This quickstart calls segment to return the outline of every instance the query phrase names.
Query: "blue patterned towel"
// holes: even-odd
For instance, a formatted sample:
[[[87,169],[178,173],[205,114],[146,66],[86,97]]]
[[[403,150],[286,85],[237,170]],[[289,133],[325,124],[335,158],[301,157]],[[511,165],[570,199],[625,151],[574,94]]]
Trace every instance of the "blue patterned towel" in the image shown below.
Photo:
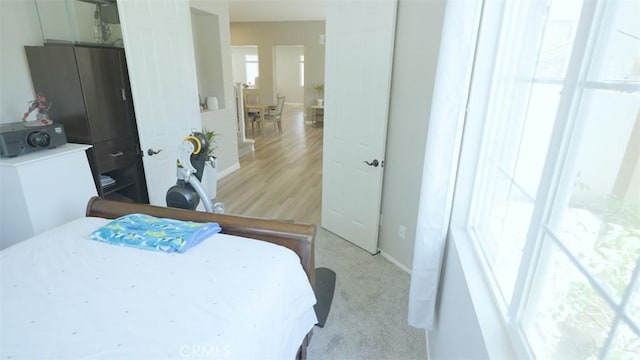
[[[116,245],[129,246],[142,249],[161,251],[171,253],[175,251],[182,253],[201,242],[210,236],[222,230],[218,223],[200,223],[163,218],[159,218],[143,214],[129,214],[116,219],[94,231],[90,238],[94,240]]]

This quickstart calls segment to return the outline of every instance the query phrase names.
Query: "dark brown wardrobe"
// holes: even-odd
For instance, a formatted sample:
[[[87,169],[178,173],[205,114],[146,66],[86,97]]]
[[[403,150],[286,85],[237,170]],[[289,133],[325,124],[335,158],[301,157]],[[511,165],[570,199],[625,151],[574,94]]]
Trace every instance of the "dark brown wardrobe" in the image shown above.
[[[121,48],[95,46],[61,45],[47,45],[43,46],[25,46],[26,53],[31,73],[34,90],[47,96],[52,105],[49,111],[52,120],[63,125],[69,142],[93,145],[86,153],[99,196],[109,199],[142,203],[148,203],[148,197],[140,147],[124,52]]]

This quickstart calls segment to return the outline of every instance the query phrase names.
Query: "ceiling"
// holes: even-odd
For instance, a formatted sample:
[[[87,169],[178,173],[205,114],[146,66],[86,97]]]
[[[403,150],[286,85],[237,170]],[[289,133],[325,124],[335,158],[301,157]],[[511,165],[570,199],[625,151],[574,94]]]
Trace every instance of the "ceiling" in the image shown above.
[[[229,14],[231,22],[252,22],[275,21],[300,21],[325,20],[325,12],[326,0],[229,0]]]

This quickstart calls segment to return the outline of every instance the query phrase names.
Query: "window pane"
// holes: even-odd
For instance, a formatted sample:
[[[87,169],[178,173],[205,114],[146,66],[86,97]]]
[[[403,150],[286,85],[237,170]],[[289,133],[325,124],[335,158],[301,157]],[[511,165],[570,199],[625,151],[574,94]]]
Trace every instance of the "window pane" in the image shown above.
[[[633,270],[640,256],[640,93],[630,93],[606,88],[584,90],[577,116],[576,130],[572,138],[575,155],[568,167],[573,176],[567,184],[568,199],[560,212],[560,220],[555,230],[557,235],[572,252],[608,289],[618,301],[625,292]],[[606,63],[602,63],[603,68],[607,68]]]
[[[508,177],[496,171],[495,178],[490,180],[488,184],[483,187],[485,191],[476,198],[482,199],[483,204],[486,204],[483,212],[476,214],[474,228],[478,236],[482,240],[481,244],[489,263],[493,263],[497,252],[501,242],[501,236],[507,213],[507,206],[509,199],[510,181]]]
[[[541,84],[534,84],[532,88],[530,96],[528,100],[528,107],[520,141],[517,151],[518,156],[517,163],[515,167],[514,179],[531,198],[535,198],[537,193],[550,139],[554,124],[561,91],[561,86],[557,85]]]
[[[636,334],[625,324],[621,323],[617,329],[610,348],[605,358],[608,359],[617,360],[636,359],[640,358],[640,336]]]
[[[304,62],[300,62],[299,65],[299,85],[302,87],[304,87]]]
[[[616,83],[620,81],[633,81],[637,84],[640,80],[640,20],[640,2],[636,1],[625,0],[612,2],[606,9],[603,26],[608,30],[601,32],[598,42],[597,54],[590,70],[589,80]]]
[[[246,68],[246,74],[247,84],[252,85],[256,85],[256,79],[259,75],[259,64],[257,63],[247,63],[245,64]]]
[[[542,359],[590,359],[597,358],[612,325],[614,313],[608,305],[596,292],[587,280],[563,253],[547,238],[529,298],[523,320],[523,328],[536,357]]]
[[[234,83],[249,83],[253,84],[256,74],[247,71],[247,63],[249,62],[258,63],[258,46],[252,45],[246,46],[231,46],[232,58],[233,80]]]
[[[511,300],[546,158],[547,152],[557,113],[563,83],[576,32],[582,1],[549,1],[505,2],[506,6],[491,80],[487,111],[484,117],[484,134],[479,157],[470,224],[477,236],[505,304],[509,304]]]
[[[545,32],[542,41],[536,75],[537,78],[552,79],[563,79],[566,73],[578,24],[578,19],[582,6],[583,0],[573,0],[559,1],[550,1],[548,12],[548,19],[545,25]]]
[[[636,262],[640,255],[640,38],[640,3],[629,1],[607,3],[592,61],[587,74],[588,81],[581,84],[585,89],[580,105],[578,131],[575,140],[579,153],[576,162],[570,199],[562,212],[559,228],[561,238],[606,286],[616,298],[620,298],[625,290]]]
[[[487,203],[487,217],[482,217],[484,226],[480,224],[476,227],[479,235],[485,240],[481,244],[505,303],[511,298],[520,261],[520,256],[526,237],[533,209],[533,202],[506,176],[502,172],[497,172],[492,191],[493,195]]]
[[[554,202],[556,207],[549,219],[548,227],[576,260],[587,270],[584,275],[558,248],[550,245],[542,254],[524,318],[524,327],[531,344],[539,357],[597,358],[610,331],[614,313],[609,304],[619,302],[629,289],[633,271],[640,258],[640,98],[633,82],[611,72],[627,60],[616,59],[612,54],[626,52],[640,63],[640,42],[622,51],[614,49],[623,42],[614,41],[620,28],[632,29],[615,9],[626,2],[601,2],[596,13],[593,25],[598,31],[598,38],[585,50],[590,59],[585,77],[588,81],[578,81],[574,100],[571,129],[565,139],[568,151],[566,161],[562,164],[560,184]],[[621,321],[609,348],[609,358],[629,358],[624,349],[634,349],[638,337]],[[587,277],[604,286],[608,302],[592,287]],[[630,303],[627,311],[636,311]]]

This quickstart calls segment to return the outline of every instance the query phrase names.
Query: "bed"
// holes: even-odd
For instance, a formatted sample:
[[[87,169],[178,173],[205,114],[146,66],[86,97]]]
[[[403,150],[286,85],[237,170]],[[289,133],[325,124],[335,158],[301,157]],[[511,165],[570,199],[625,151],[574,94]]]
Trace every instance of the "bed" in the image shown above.
[[[93,197],[88,203],[86,216],[14,245],[0,252],[1,280],[0,307],[0,354],[3,359],[40,358],[158,359],[162,358],[253,359],[304,359],[312,328],[317,321],[313,308],[315,226],[118,202]],[[88,240],[92,231],[121,216],[135,213],[198,222],[218,222],[223,230],[183,254],[149,251]]]

